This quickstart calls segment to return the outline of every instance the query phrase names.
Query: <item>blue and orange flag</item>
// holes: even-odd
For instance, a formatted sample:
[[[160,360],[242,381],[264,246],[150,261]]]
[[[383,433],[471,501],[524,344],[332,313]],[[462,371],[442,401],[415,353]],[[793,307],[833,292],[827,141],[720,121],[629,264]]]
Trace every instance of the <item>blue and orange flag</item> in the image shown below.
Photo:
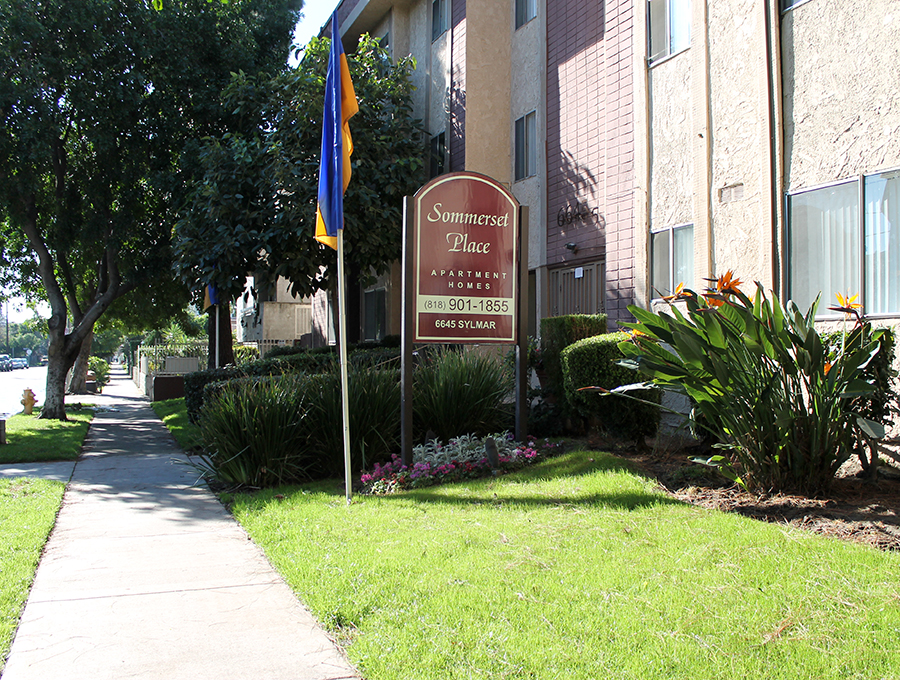
[[[219,304],[219,295],[216,287],[212,285],[207,285],[205,290],[203,311],[206,311],[210,307]]]
[[[326,86],[316,222],[315,239],[333,249],[337,249],[337,231],[343,228],[343,195],[349,184],[351,173],[350,156],[354,150],[348,121],[359,110],[339,32],[337,11],[332,18],[332,39],[326,81]]]

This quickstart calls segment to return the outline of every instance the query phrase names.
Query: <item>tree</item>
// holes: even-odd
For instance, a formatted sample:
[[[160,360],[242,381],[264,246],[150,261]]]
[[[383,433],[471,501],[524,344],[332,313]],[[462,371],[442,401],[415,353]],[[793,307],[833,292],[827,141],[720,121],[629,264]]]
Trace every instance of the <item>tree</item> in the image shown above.
[[[301,297],[332,286],[336,277],[335,252],[312,239],[315,220],[325,79],[330,40],[312,39],[298,68],[267,78],[237,72],[225,93],[226,107],[241,120],[240,131],[206,139],[198,157],[204,172],[192,189],[192,198],[176,227],[177,266],[184,280],[194,285],[214,284],[227,300],[242,294],[246,276],[254,275],[256,284],[274,282],[280,275],[290,280],[292,293]],[[424,179],[424,140],[420,122],[412,114],[410,73],[416,64],[410,56],[393,63],[377,40],[363,35],[355,53],[347,56],[360,110],[350,123],[354,146],[352,161],[353,176],[345,197],[345,251],[348,267],[363,279],[386,272],[401,253],[402,198],[416,190]]]
[[[155,11],[143,0],[0,0],[0,252],[0,267],[20,292],[40,288],[50,305],[47,392],[42,417],[64,419],[64,380],[85,340],[112,304],[137,289],[146,289],[173,278],[171,240],[173,215],[196,164],[197,140],[206,135],[224,133],[230,123],[218,96],[234,70],[278,69],[285,59],[302,0],[252,0],[211,4],[203,0],[171,0],[162,11]]]

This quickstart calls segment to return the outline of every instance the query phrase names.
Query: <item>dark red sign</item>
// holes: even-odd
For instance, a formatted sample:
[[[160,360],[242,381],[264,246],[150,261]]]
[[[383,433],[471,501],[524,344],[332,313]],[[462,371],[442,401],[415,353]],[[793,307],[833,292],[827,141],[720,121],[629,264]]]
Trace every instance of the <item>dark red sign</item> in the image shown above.
[[[424,186],[414,197],[415,215],[412,244],[414,263],[413,282],[414,342],[481,343],[515,343],[518,282],[517,260],[519,231],[517,201],[502,185],[485,176],[473,173],[453,173],[439,177]]]

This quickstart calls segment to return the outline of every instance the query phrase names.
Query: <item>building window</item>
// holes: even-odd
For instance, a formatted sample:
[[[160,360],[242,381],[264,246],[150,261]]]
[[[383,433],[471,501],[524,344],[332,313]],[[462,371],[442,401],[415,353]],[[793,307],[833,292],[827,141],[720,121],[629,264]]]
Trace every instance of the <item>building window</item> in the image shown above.
[[[516,14],[515,17],[515,28],[517,29],[537,16],[537,0],[516,0],[515,5]]]
[[[364,340],[380,341],[384,338],[386,327],[386,290],[384,288],[364,292]]]
[[[693,283],[694,274],[693,257],[694,244],[693,233],[693,225],[679,225],[651,233],[650,238],[651,261],[650,265],[651,273],[650,285],[653,297],[660,297],[671,294],[680,282],[690,287]]]
[[[827,307],[835,302],[834,293],[854,295],[858,293],[865,312],[871,315],[900,313],[900,235],[894,225],[900,225],[900,170],[865,176],[851,181],[787,195],[789,285],[789,296],[804,311],[820,295],[819,315],[828,315]]]
[[[648,0],[649,54],[649,59],[651,63],[686,49],[690,46],[691,0]]]
[[[448,0],[433,0],[432,5],[432,41],[437,40],[443,33],[447,31],[449,26],[448,17],[448,7],[447,9]]]
[[[804,3],[809,2],[809,0],[780,0],[780,7],[781,11],[786,11]]]
[[[445,172],[446,147],[446,135],[444,131],[431,138],[429,155],[430,161],[430,173],[429,178],[433,178]]]
[[[534,111],[515,121],[515,180],[517,181],[537,174],[537,153],[536,114]]]

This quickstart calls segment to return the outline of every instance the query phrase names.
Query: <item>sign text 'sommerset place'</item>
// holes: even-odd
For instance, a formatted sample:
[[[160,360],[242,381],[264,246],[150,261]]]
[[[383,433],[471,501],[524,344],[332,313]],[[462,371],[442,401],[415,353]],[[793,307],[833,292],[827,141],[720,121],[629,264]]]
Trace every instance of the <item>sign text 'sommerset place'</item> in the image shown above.
[[[421,189],[415,196],[416,217],[413,240],[414,266],[414,341],[420,342],[474,343],[479,342],[514,343],[516,330],[516,300],[518,283],[517,256],[519,232],[518,225],[518,203],[503,187],[487,177],[470,173],[456,173],[438,178]]]

